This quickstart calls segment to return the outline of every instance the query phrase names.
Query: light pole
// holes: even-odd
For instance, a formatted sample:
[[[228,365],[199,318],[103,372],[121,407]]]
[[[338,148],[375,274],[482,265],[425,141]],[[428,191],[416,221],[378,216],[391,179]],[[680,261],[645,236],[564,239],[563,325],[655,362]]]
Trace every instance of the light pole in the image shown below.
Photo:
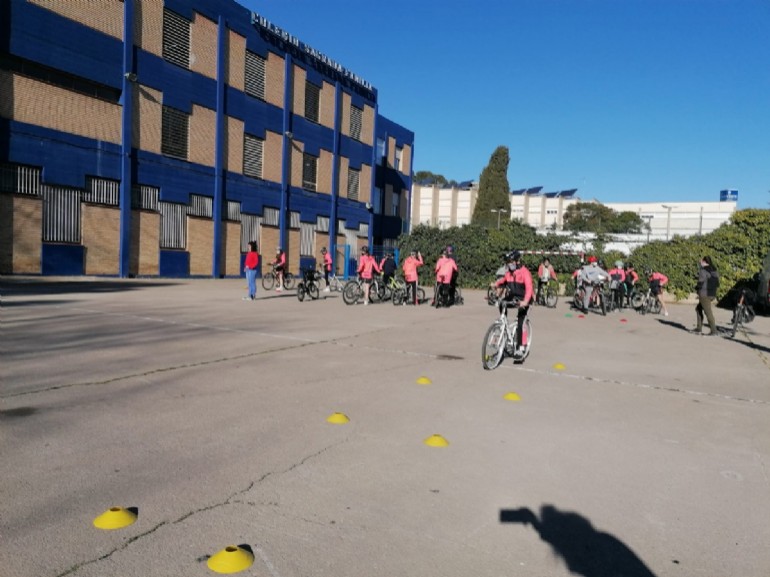
[[[491,214],[492,213],[497,213],[497,228],[499,231],[500,227],[500,217],[501,213],[503,213],[507,214],[508,212],[507,210],[500,208],[502,209],[490,209]]]
[[[666,240],[668,241],[670,237],[670,230],[671,212],[673,208],[676,208],[676,206],[668,205],[660,205],[664,208],[667,209],[667,213],[666,236]]]
[[[654,215],[642,215],[641,218],[645,220],[646,220],[647,238],[647,243],[651,242],[650,241],[651,225],[651,221],[654,217]]]

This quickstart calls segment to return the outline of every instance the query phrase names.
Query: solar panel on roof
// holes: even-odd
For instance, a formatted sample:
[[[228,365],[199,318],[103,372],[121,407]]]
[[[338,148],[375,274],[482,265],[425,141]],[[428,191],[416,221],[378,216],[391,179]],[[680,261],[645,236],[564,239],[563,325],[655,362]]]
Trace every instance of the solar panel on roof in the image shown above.
[[[558,196],[565,197],[572,197],[577,191],[577,189],[568,189],[570,190],[561,191]]]
[[[537,186],[539,187],[534,187],[527,189],[525,194],[530,195],[535,195],[539,194],[543,187],[541,186]]]
[[[512,195],[522,195],[525,193],[526,189],[517,189],[519,190],[514,190],[509,193]]]
[[[547,192],[549,193],[544,193],[544,196],[548,198],[554,198],[556,197],[561,193],[557,192]]]

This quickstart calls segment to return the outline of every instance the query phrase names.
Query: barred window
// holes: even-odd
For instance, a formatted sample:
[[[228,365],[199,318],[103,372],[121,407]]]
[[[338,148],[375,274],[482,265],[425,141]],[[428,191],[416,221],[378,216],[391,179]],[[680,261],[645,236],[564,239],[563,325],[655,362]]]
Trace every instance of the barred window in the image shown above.
[[[244,141],[243,174],[251,177],[263,179],[263,162],[264,140],[247,134],[244,134]]]
[[[317,190],[317,164],[318,158],[309,154],[305,153],[303,155],[303,181],[302,185],[304,189],[315,191]]]
[[[319,119],[320,101],[320,87],[319,87],[308,81],[306,81],[305,88],[305,118],[313,122],[318,123]]]
[[[266,59],[257,54],[247,50],[245,60],[245,93],[265,101],[266,67]]]
[[[145,185],[135,185],[132,190],[132,209],[158,211],[159,193],[159,188]]]
[[[300,223],[300,255],[311,257],[315,254],[314,246],[315,236],[315,227],[314,223]]]
[[[38,196],[41,194],[41,169],[36,167],[31,167],[12,164],[0,164],[0,191]]]
[[[351,106],[350,123],[350,136],[357,140],[361,140],[362,120],[363,114],[363,110],[355,106]]]
[[[213,218],[213,198],[206,196],[194,194],[190,194],[190,203],[187,212],[188,215],[208,218]]]
[[[258,244],[258,250],[262,250],[259,244],[260,230],[263,218],[255,215],[247,214],[242,214],[241,223],[241,252],[248,252],[248,243],[255,240]]]
[[[83,195],[83,201],[90,203],[107,205],[112,206],[119,206],[120,181],[92,177],[88,177],[86,191]]]
[[[164,8],[163,22],[162,56],[167,61],[180,66],[189,70],[190,50],[190,35],[191,25],[190,21],[170,10]]]
[[[42,187],[43,207],[43,242],[81,243],[81,190],[47,186]]]
[[[166,155],[187,160],[188,154],[189,122],[189,116],[185,113],[176,109],[167,106],[163,106],[162,111],[162,135],[161,152]]]
[[[348,191],[347,195],[348,199],[357,201],[359,197],[360,170],[349,168],[348,171]]]
[[[161,231],[160,236],[160,249],[184,249],[186,246],[186,217],[187,207],[181,204],[164,202],[159,202],[160,222]]]
[[[237,222],[242,222],[241,206],[240,202],[232,201],[227,201],[226,210],[226,220]]]

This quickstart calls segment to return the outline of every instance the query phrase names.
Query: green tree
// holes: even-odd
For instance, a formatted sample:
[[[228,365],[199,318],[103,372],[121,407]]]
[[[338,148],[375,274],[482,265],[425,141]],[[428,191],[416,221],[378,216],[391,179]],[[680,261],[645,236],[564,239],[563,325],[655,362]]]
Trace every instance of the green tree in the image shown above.
[[[414,181],[418,183],[425,183],[436,184],[442,187],[446,186],[448,183],[447,179],[442,175],[433,173],[429,171],[416,171],[414,177]]]
[[[645,223],[638,214],[628,211],[620,213],[597,202],[579,202],[569,206],[564,215],[564,228],[574,232],[591,232],[599,234],[610,234],[641,233],[645,227]]]
[[[505,146],[498,146],[491,156],[489,163],[482,171],[479,182],[479,193],[472,217],[472,224],[484,227],[497,227],[499,216],[501,221],[509,219],[511,207],[510,202],[510,190],[507,175],[509,160],[509,149]],[[503,214],[491,212],[503,210]]]

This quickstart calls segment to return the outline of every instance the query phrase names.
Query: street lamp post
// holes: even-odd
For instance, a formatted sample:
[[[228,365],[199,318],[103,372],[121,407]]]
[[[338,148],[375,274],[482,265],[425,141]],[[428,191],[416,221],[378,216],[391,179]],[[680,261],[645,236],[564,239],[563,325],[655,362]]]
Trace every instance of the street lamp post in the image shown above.
[[[499,231],[500,227],[500,217],[501,213],[503,213],[507,214],[508,212],[507,210],[500,208],[502,209],[490,209],[491,214],[492,213],[497,213],[497,228]]]
[[[671,212],[673,208],[676,208],[676,206],[668,205],[660,205],[664,208],[667,209],[667,213],[666,234],[666,240],[668,241],[670,237],[670,228],[671,216]]]

